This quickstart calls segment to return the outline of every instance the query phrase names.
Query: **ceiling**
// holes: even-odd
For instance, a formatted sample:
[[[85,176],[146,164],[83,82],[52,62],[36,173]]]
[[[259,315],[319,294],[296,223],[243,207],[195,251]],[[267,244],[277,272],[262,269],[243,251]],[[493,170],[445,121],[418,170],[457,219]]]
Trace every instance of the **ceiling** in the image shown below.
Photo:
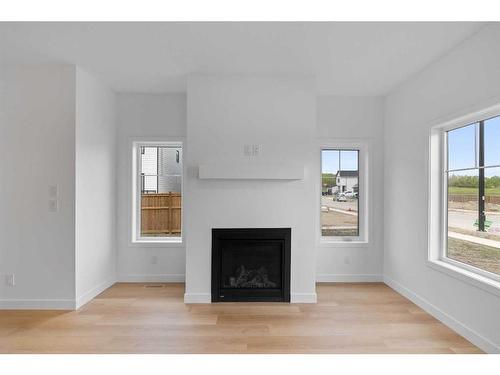
[[[317,94],[360,95],[384,95],[480,29],[485,24],[472,22],[369,23],[331,22],[327,23],[305,22],[257,22],[225,23],[221,22],[103,23],[0,23],[0,60],[4,63],[33,63],[60,62],[76,64],[93,73],[118,92],[178,92],[186,90],[186,78],[189,73],[305,75],[315,76]]]

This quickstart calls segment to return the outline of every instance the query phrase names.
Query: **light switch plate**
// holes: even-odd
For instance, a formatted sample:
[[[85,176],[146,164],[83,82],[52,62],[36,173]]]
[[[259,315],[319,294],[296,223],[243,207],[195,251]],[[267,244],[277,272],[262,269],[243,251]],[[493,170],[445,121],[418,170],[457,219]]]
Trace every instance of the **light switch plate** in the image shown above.
[[[244,145],[244,156],[251,156],[252,154],[252,150],[251,145]]]
[[[258,156],[260,154],[261,146],[259,145],[253,145],[252,150],[252,155],[254,156]]]
[[[8,274],[6,275],[5,276],[5,285],[11,287],[15,286],[15,278],[14,274]]]
[[[254,157],[259,155],[261,152],[261,145],[255,144],[245,144],[243,150],[244,156],[250,157]]]
[[[58,210],[58,200],[56,199],[49,199],[49,203],[48,201],[49,207],[49,211],[52,212],[57,212]]]
[[[49,198],[54,199],[54,198],[58,198],[58,194],[59,194],[58,190],[58,186],[56,185],[49,185]]]

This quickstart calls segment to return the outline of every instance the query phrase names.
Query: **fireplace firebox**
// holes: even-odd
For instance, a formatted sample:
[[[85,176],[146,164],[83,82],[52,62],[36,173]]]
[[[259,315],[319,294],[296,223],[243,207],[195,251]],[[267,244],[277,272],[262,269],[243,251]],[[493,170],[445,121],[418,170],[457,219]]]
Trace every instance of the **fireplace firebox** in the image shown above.
[[[291,228],[236,228],[234,229],[212,229],[212,302],[255,302],[259,301],[276,302],[290,302],[290,261],[291,239]]]

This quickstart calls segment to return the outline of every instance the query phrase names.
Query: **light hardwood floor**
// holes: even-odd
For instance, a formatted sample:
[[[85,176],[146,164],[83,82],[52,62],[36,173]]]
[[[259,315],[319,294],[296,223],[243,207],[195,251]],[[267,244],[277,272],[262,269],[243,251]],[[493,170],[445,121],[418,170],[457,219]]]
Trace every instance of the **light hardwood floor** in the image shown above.
[[[184,305],[183,300],[184,284],[139,284],[117,283],[79,310],[70,312],[52,311],[0,311],[0,352],[5,353],[482,353],[479,349],[384,284],[378,283],[356,284],[317,284],[318,304],[236,303],[193,305]]]

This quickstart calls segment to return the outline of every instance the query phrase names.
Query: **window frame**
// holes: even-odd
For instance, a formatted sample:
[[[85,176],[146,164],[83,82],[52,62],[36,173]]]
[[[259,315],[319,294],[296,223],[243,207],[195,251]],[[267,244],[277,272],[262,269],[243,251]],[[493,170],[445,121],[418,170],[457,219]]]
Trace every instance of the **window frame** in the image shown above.
[[[186,167],[184,162],[185,158],[185,142],[183,138],[171,138],[157,137],[149,139],[135,139],[131,140],[131,149],[132,153],[131,158],[131,204],[130,211],[131,215],[130,240],[131,245],[145,245],[165,247],[171,246],[178,247],[184,245],[184,184]],[[140,171],[140,159],[141,155],[140,151],[141,147],[174,147],[181,148],[183,156],[181,174],[181,229],[180,236],[164,237],[143,237],[140,232],[141,224],[141,206],[140,202],[141,198],[141,180],[139,175]]]
[[[428,189],[428,255],[427,264],[432,268],[469,283],[489,292],[500,296],[500,275],[458,261],[447,257],[448,239],[448,182],[446,177],[448,168],[448,155],[447,132],[459,128],[500,116],[500,103],[481,109],[471,110],[467,113],[455,116],[448,120],[441,120],[431,125],[429,138],[428,167],[429,184]]]
[[[442,190],[444,207],[442,229],[443,233],[442,238],[443,243],[440,254],[440,260],[455,266],[463,268],[469,271],[494,280],[500,282],[500,275],[487,271],[481,268],[466,264],[448,257],[447,255],[448,245],[448,180],[446,177],[450,170],[448,168],[449,157],[448,148],[448,132],[451,131],[475,124],[479,124],[497,116],[490,117],[479,119],[478,121],[474,121],[466,125],[462,125],[455,127],[449,128],[443,131],[442,146],[444,154],[443,159],[442,182],[443,188]],[[478,170],[478,176],[481,180],[481,174],[479,174],[479,168],[484,170],[484,166],[479,165],[473,168],[466,168],[472,170]],[[482,184],[480,180],[478,184]]]
[[[358,139],[353,140],[347,139],[323,139],[318,142],[318,162],[317,187],[316,191],[318,195],[316,208],[317,212],[316,219],[317,217],[316,231],[317,245],[320,247],[364,247],[369,246],[370,235],[370,200],[371,188],[369,176],[370,164],[370,140]],[[358,150],[358,236],[323,236],[321,229],[321,210],[322,188],[322,150],[334,150]]]

